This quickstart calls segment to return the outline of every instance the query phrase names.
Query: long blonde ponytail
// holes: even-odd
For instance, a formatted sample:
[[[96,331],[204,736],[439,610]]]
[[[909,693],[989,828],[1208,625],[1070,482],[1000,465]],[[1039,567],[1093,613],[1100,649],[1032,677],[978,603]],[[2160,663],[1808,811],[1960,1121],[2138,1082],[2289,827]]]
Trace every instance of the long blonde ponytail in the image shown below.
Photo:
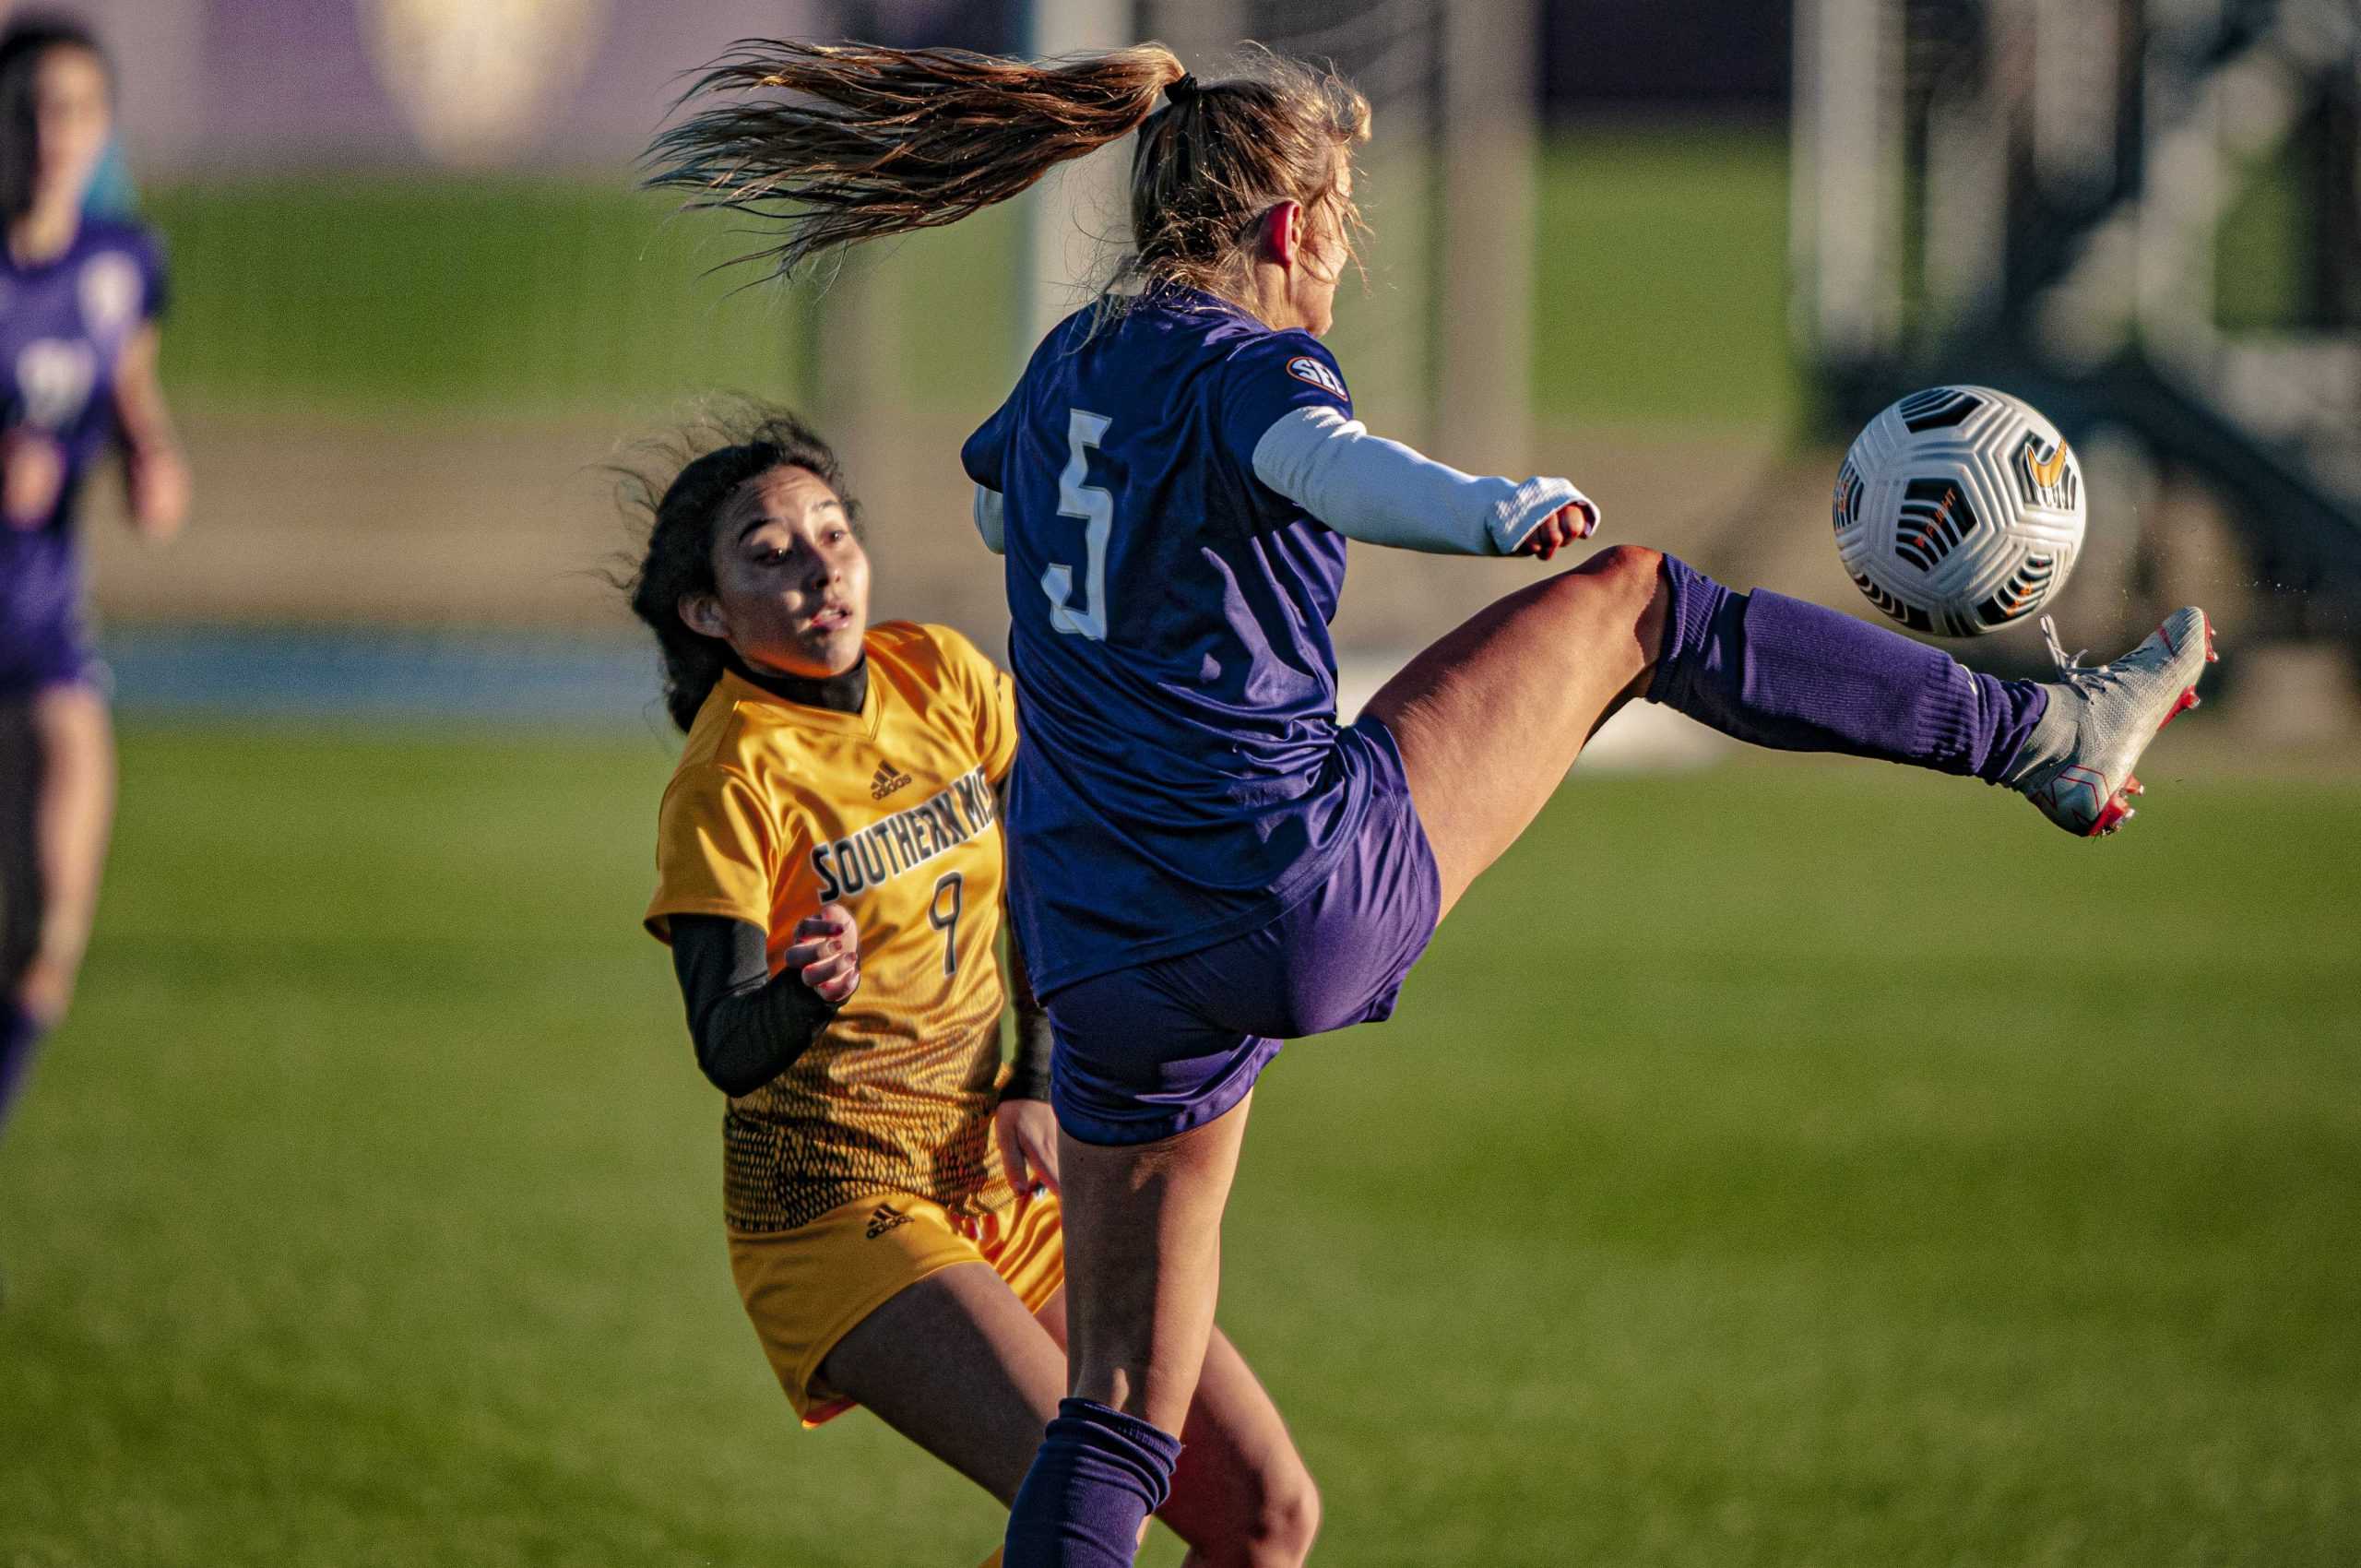
[[[1171,50],[1153,42],[1094,56],[1031,63],[962,51],[755,40],[742,42],[705,72],[682,99],[714,101],[658,136],[647,153],[647,184],[685,192],[689,206],[744,212],[760,219],[775,241],[743,259],[766,262],[773,276],[789,277],[830,248],[952,223],[1028,189],[1053,167],[1123,137],[1149,117],[1167,86],[1185,77]]]

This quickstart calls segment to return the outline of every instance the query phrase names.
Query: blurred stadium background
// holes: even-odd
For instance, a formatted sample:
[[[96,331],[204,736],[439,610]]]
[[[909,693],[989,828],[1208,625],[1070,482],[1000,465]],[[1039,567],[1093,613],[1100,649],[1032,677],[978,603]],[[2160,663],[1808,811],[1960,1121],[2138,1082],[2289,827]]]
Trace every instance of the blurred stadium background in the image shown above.
[[[1044,51],[1161,35],[1200,59],[1245,36],[1339,59],[1376,100],[1370,289],[1344,315],[1341,344],[1371,421],[1480,466],[1566,468],[1610,505],[1617,528],[1832,603],[1853,596],[1808,517],[1849,431],[1884,399],[1942,376],[2001,378],[2051,410],[2096,465],[2093,544],[2058,608],[2072,637],[2103,647],[2201,589],[2244,644],[2231,670],[2284,695],[2235,706],[2276,739],[2326,738],[2352,727],[2361,422],[2350,9],[2343,0],[1888,4],[1886,0],[1733,0],[1679,17],[1604,5],[1222,0],[836,6],[700,0],[647,11],[623,0],[119,0],[85,8],[123,41],[125,139],[179,275],[168,368],[206,483],[188,548],[151,557],[101,527],[101,594],[131,707],[201,689],[192,649],[208,648],[233,706],[270,691],[282,646],[232,669],[239,639],[190,641],[191,628],[433,629],[439,647],[417,667],[457,696],[469,639],[493,635],[475,701],[518,700],[506,630],[613,636],[615,604],[584,567],[622,540],[597,467],[713,388],[753,390],[825,410],[863,476],[889,592],[996,641],[999,589],[938,531],[961,505],[954,447],[1121,220],[1106,156],[1034,205],[860,260],[822,297],[745,287],[722,222],[678,219],[631,188],[631,160],[688,67],[749,30],[863,33]],[[1382,660],[1490,597],[1492,574],[1375,559],[1362,564],[1340,636]],[[2023,629],[1985,652],[2023,663],[2035,645]]]
[[[632,161],[686,70],[751,32],[1049,51],[1162,36],[1196,63],[1242,37],[1339,60],[1374,99],[1369,292],[1342,305],[1338,345],[1365,418],[1467,466],[1566,471],[1606,505],[1608,533],[1868,615],[1829,547],[1826,491],[1859,419],[1916,385],[1983,378],[2033,396],[2086,453],[2091,542],[2055,611],[2069,643],[2111,653],[2173,603],[2203,601],[2225,627],[2219,684],[2160,752],[2138,829],[2098,851],[2063,843],[2023,808],[1882,770],[1726,757],[1676,722],[1634,727],[1625,762],[1723,766],[1572,779],[1530,845],[1453,918],[1394,1025],[1289,1053],[1240,1192],[1226,1315],[1287,1408],[1330,1502],[1322,1561],[1359,1563],[2345,1563],[2361,1560],[2361,20],[2348,0],[81,0],[117,53],[127,160],[175,271],[163,367],[197,478],[193,524],[171,552],[142,551],[99,505],[86,519],[123,724],[124,802],[106,906],[78,1006],[0,1148],[0,1563],[969,1562],[994,1538],[990,1505],[865,1419],[798,1437],[736,1311],[715,1224],[711,1095],[690,1070],[663,962],[635,928],[669,747],[647,652],[600,575],[633,540],[602,470],[716,388],[789,398],[841,436],[868,509],[881,612],[948,621],[999,647],[1000,575],[970,543],[955,449],[1116,223],[1103,170],[1079,169],[1035,203],[852,262],[824,295],[742,287],[726,226],[635,192]],[[1520,579],[1525,566],[1358,553],[1339,637],[1366,677]],[[2017,628],[1970,657],[2032,670],[2038,636]]]

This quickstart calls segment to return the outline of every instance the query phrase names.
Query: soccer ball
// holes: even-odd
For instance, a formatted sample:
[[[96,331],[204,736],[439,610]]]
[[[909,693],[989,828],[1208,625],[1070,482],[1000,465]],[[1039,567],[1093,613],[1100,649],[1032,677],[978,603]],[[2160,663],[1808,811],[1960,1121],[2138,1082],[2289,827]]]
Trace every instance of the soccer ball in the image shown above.
[[[2058,430],[2034,408],[2009,394],[1978,386],[1932,387],[1903,398],[1876,416],[1853,443],[1834,484],[1833,517],[1839,558],[1856,584],[1880,610],[1909,629],[1957,637],[1987,635],[2035,612],[2065,584],[2085,533],[2085,506],[2079,464]]]

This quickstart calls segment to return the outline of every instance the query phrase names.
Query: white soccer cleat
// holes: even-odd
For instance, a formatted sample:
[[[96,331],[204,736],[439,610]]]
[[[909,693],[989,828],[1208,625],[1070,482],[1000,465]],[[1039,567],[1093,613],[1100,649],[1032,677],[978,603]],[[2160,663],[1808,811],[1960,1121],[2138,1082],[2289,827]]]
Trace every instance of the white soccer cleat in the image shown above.
[[[2167,616],[2154,634],[2121,659],[2089,670],[2064,653],[2047,616],[2041,622],[2061,679],[2049,686],[2052,703],[2025,745],[2031,766],[2009,781],[2061,828],[2086,837],[2111,835],[2136,814],[2129,801],[2144,793],[2132,770],[2151,741],[2176,717],[2199,704],[2196,687],[2206,665],[2216,660],[2213,626],[2201,608],[2186,607]]]

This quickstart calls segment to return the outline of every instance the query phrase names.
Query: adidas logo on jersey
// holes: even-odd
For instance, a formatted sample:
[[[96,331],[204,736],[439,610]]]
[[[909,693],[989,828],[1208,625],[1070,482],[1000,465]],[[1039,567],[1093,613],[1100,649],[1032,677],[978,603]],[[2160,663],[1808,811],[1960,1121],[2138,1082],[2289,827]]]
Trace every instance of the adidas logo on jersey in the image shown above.
[[[881,1204],[874,1211],[868,1223],[865,1233],[867,1239],[873,1240],[898,1227],[908,1223],[911,1217],[897,1210],[890,1205]]]
[[[896,770],[887,764],[880,764],[872,780],[872,799],[882,800],[913,781],[910,775]]]

